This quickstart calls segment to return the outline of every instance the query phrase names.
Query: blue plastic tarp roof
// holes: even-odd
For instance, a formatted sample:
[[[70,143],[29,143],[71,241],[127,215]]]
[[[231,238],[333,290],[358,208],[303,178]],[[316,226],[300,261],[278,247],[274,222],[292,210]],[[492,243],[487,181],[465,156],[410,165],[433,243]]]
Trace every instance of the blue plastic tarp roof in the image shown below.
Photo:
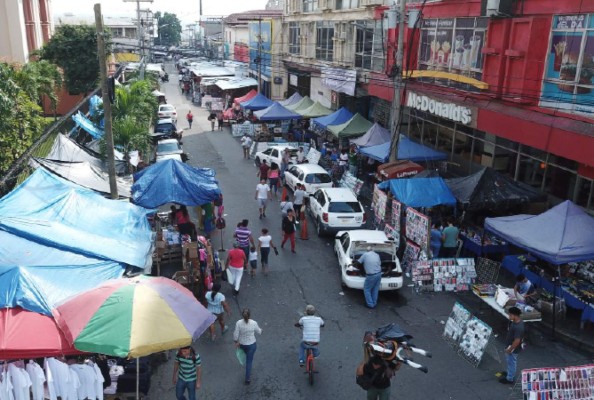
[[[422,145],[412,141],[407,137],[401,134],[398,149],[398,160],[408,160],[417,162],[447,160],[448,156],[447,154],[433,149],[427,146]],[[380,162],[385,162],[389,159],[389,155],[391,150],[391,142],[387,142],[379,145],[366,147],[360,149],[360,153]]]
[[[149,208],[155,208],[168,203],[175,203],[190,206],[204,205],[218,199],[221,193],[216,179],[214,170],[206,168],[195,168],[176,160],[171,159],[156,163],[134,175],[135,182],[132,188],[132,198],[134,203]]]
[[[264,109],[272,105],[274,101],[272,101],[265,96],[259,93],[249,100],[240,104],[242,108],[255,111]]]
[[[341,107],[340,109],[333,113],[324,117],[314,118],[311,121],[314,128],[324,129],[331,125],[339,125],[344,123],[352,119],[354,115],[344,107]]]
[[[107,260],[111,260],[141,268],[147,268],[152,264],[153,236],[146,214],[154,212],[126,202],[106,199],[99,194],[63,179],[43,169],[37,169],[28,179],[0,200],[0,229],[31,241],[64,250]]]
[[[566,263],[590,260],[594,259],[594,219],[572,202],[568,200],[539,215],[519,215],[485,219],[485,228],[513,244],[526,250],[541,259],[557,265]]]
[[[396,199],[408,206],[413,207],[432,207],[438,205],[456,205],[456,200],[442,178],[421,178],[417,179],[394,179],[380,183],[379,188],[383,190],[389,189]]]
[[[282,120],[300,119],[303,117],[301,115],[287,109],[277,102],[275,102],[270,106],[262,110],[256,111],[255,110],[254,115],[261,121]]]
[[[123,274],[124,270],[120,265],[111,261],[96,260],[95,264],[79,265],[44,266],[28,266],[30,267],[0,265],[0,308],[8,308],[21,307],[27,310],[51,316],[51,310],[59,303],[68,298],[84,291],[92,289],[107,280],[120,278]]]
[[[79,111],[79,112],[71,117],[77,126],[83,129],[88,133],[95,139],[99,139],[103,137],[104,131],[98,127],[91,121],[88,119]]]

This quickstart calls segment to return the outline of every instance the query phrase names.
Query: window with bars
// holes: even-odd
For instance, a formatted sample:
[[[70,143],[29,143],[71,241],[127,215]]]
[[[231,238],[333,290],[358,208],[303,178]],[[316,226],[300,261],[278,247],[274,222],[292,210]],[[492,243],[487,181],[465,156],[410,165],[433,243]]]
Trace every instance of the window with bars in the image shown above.
[[[359,8],[360,6],[360,0],[336,0],[336,9],[339,10],[346,9]]]
[[[316,36],[317,40],[316,45],[316,59],[320,60],[333,61],[334,45],[333,41],[334,33],[334,24],[331,22],[326,21],[322,22],[316,22]]]
[[[382,21],[355,21],[356,40],[355,45],[355,67],[380,72],[384,70],[385,56],[383,43],[384,43],[385,32],[382,28]]]
[[[290,22],[289,25],[289,53],[292,54],[298,55],[301,53],[300,38],[301,31],[300,26],[298,22]]]

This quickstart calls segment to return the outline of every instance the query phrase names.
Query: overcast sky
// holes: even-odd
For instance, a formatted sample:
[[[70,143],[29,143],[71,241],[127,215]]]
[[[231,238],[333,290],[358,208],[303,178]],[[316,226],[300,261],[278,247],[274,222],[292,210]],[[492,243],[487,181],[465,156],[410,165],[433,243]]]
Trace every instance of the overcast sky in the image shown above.
[[[95,3],[100,3],[102,8],[102,12],[104,16],[118,16],[135,18],[136,12],[136,2],[125,2],[121,0],[51,0],[51,4],[54,18],[62,14],[67,13],[84,16],[93,16],[93,7]],[[188,24],[198,20],[200,15],[199,10],[199,0],[155,0],[152,2],[140,2],[140,9],[150,9],[154,12],[159,11],[173,13],[182,21],[182,24]],[[265,8],[267,0],[202,0],[203,10],[203,16],[225,16],[232,13]]]

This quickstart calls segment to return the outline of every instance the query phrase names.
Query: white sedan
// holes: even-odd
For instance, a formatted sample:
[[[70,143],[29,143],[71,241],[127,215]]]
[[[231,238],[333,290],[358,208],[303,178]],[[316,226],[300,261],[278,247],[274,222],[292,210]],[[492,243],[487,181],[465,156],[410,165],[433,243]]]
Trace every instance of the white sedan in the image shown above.
[[[280,168],[282,159],[282,153],[285,149],[289,149],[291,157],[290,164],[296,163],[298,149],[294,147],[278,145],[269,147],[265,151],[257,152],[255,156],[255,162],[258,167],[265,159],[269,167],[274,163]]]
[[[174,106],[169,104],[161,104],[158,108],[158,118],[161,119],[170,118],[172,119],[174,123],[176,123],[178,118],[177,112]]]
[[[307,194],[311,194],[320,188],[331,188],[333,185],[332,179],[325,169],[318,165],[314,164],[306,164],[293,165],[288,168],[285,174],[285,181],[288,187],[294,191],[295,191],[297,184],[304,184]]]
[[[367,247],[371,247],[380,256],[381,260],[382,274],[380,286],[380,291],[401,289],[403,282],[402,270],[397,255],[397,245],[394,241],[389,239],[384,232],[373,230],[356,230],[352,231],[341,231],[336,234],[335,245],[335,250],[341,271],[342,284],[350,288],[364,290],[365,272],[362,265],[358,265],[356,261],[367,251]]]

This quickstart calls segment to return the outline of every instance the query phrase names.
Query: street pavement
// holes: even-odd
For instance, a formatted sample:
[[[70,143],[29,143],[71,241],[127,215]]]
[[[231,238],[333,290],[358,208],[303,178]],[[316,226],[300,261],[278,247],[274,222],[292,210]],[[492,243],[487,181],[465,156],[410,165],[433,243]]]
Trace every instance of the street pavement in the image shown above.
[[[355,382],[355,369],[362,359],[362,338],[364,332],[395,321],[413,337],[416,345],[433,353],[433,358],[415,357],[417,361],[429,367],[428,375],[404,365],[392,381],[392,398],[413,400],[440,399],[521,399],[519,389],[498,383],[494,373],[504,369],[503,345],[506,323],[502,316],[488,312],[478,315],[494,328],[495,337],[478,368],[461,358],[442,338],[444,324],[455,302],[459,301],[476,314],[478,310],[478,302],[468,293],[456,294],[450,293],[416,294],[407,286],[394,293],[381,293],[377,309],[371,311],[364,306],[363,292],[341,288],[340,271],[333,251],[332,238],[320,238],[310,229],[309,240],[297,240],[296,254],[279,248],[279,256],[271,255],[269,276],[258,275],[254,278],[244,274],[239,295],[233,297],[230,285],[223,281],[223,291],[232,310],[232,316],[228,318],[229,332],[222,336],[217,326],[217,341],[211,342],[207,332],[194,345],[203,360],[202,388],[198,392],[199,399],[364,399],[366,394]],[[190,108],[194,115],[194,126],[184,132],[183,147],[190,155],[190,165],[215,168],[224,198],[227,226],[223,234],[223,247],[230,249],[234,227],[242,219],[249,218],[249,226],[256,237],[262,227],[270,228],[276,246],[281,245],[279,201],[271,202],[265,219],[259,220],[254,194],[258,179],[253,161],[243,159],[239,140],[232,137],[229,130],[211,132],[206,110],[197,107],[180,94],[173,66],[167,65],[171,82],[161,86],[169,102],[177,107],[180,127],[187,128],[185,115]],[[299,368],[297,353],[301,331],[293,326],[308,303],[313,304],[326,322],[320,343],[321,357],[315,361],[319,372],[314,385],[310,387],[303,369]],[[519,356],[519,368],[571,365],[578,365],[587,362],[584,356],[531,330],[528,349]],[[232,336],[233,328],[244,307],[250,307],[253,319],[263,328],[263,334],[257,338],[258,349],[255,355],[251,386],[244,385],[244,368],[237,362]],[[153,375],[150,399],[175,399],[172,377],[173,350],[169,361],[161,365]],[[213,236],[213,248],[221,248],[220,236],[217,230]]]

